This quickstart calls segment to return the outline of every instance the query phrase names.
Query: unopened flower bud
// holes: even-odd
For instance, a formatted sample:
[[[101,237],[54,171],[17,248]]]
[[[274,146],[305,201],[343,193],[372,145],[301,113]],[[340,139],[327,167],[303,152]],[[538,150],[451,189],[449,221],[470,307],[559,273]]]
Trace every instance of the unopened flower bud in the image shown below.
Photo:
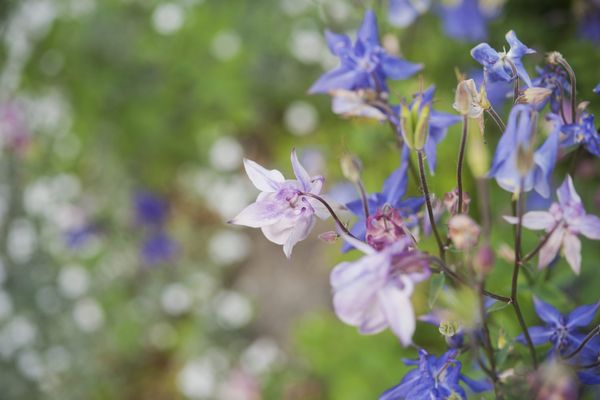
[[[355,183],[359,183],[362,170],[362,164],[359,158],[351,154],[347,153],[341,157],[340,163],[343,176],[351,182]]]
[[[459,328],[458,322],[454,321],[444,320],[442,321],[441,321],[438,329],[439,329],[440,334],[441,334],[445,337],[453,337],[457,332]]]
[[[455,97],[455,101],[453,107],[456,111],[463,115],[468,115],[474,102],[473,98],[476,94],[476,89],[474,89],[474,82],[471,78],[470,80],[464,80],[459,83],[456,90]]]
[[[451,191],[452,192],[447,192],[444,197],[443,201],[446,208],[451,215],[455,215],[460,213],[464,214],[468,213],[470,201],[471,201],[470,197],[467,193],[463,191],[462,196],[462,210],[458,211],[458,199],[459,201],[458,193],[458,189],[456,188]]]
[[[479,248],[474,261],[474,267],[477,272],[482,276],[488,275],[491,271],[494,265],[495,260],[495,256],[492,248],[488,245],[484,245]]]
[[[319,234],[318,238],[322,241],[326,243],[334,243],[340,236],[337,232],[333,231],[328,231],[320,234]]]
[[[554,65],[558,65],[564,61],[564,58],[561,53],[560,53],[556,51],[555,51],[547,53],[546,59],[549,64]]]
[[[522,96],[520,96],[520,101],[534,106],[539,106],[546,102],[548,98],[552,95],[552,91],[550,89],[539,87],[529,87],[524,91]]]
[[[462,250],[470,249],[476,245],[480,234],[480,228],[474,220],[468,216],[463,214],[459,214],[452,217],[448,222],[449,234],[450,238],[457,249]]]
[[[411,110],[409,107],[410,106],[403,101],[400,105],[400,126],[404,140],[406,144],[410,149],[414,149],[414,137],[413,120]]]
[[[416,125],[414,135],[415,133],[414,146],[416,150],[422,150],[426,142],[428,136],[430,112],[431,108],[429,104],[423,106],[419,114]]]

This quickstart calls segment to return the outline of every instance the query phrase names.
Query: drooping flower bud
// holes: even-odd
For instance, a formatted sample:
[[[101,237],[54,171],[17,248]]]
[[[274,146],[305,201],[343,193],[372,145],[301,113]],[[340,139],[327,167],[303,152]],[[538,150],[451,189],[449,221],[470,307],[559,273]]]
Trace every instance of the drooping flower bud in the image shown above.
[[[328,231],[322,233],[318,235],[318,238],[322,241],[326,243],[334,243],[340,236],[337,232],[333,231]]]
[[[554,65],[558,65],[564,61],[564,58],[561,53],[557,52],[558,51],[555,51],[547,53],[546,59],[549,64]]]
[[[458,189],[456,188],[451,191],[452,192],[447,192],[444,197],[443,201],[446,208],[451,215],[455,215],[460,213],[464,214],[468,213],[470,201],[471,201],[470,197],[467,192],[463,192],[462,197],[463,197],[462,202],[462,210],[458,211],[458,199],[459,201],[458,193]]]
[[[525,90],[518,100],[522,103],[530,104],[535,107],[543,105],[548,99],[552,94],[552,90],[547,88],[539,87],[530,87]]]
[[[346,179],[353,183],[359,183],[362,170],[362,163],[359,158],[352,154],[346,152],[341,158],[340,162],[342,173]]]
[[[451,218],[448,223],[449,235],[456,248],[460,250],[466,250],[472,248],[477,244],[480,233],[480,228],[475,221],[468,216],[463,214],[458,214]]]

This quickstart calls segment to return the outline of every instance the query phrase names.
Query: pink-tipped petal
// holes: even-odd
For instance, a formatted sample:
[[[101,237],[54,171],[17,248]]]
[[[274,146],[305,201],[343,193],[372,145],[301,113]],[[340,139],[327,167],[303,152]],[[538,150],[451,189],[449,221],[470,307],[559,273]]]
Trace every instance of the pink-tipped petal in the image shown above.
[[[281,183],[285,181],[284,176],[277,170],[268,170],[250,159],[243,159],[246,173],[256,188],[264,192],[274,192],[278,190]]]
[[[532,211],[523,215],[522,222],[523,226],[529,229],[536,230],[545,229],[550,230],[556,223],[554,217],[549,212],[543,211]],[[503,216],[504,219],[509,223],[514,225],[518,223],[518,218],[513,216]]]

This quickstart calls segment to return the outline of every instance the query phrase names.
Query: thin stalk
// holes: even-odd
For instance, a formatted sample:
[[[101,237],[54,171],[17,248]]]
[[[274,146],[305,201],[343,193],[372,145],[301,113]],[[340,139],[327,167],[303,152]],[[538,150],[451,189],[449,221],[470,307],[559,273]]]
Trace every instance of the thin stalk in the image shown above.
[[[494,109],[494,108],[490,106],[490,108],[486,110],[491,117],[498,126],[500,128],[501,132],[504,132],[506,128],[505,124],[501,118]]]
[[[518,302],[518,279],[521,263],[521,238],[522,230],[523,208],[523,201],[522,190],[520,190],[517,199],[516,214],[518,221],[515,233],[515,259],[512,278],[511,289],[511,296],[512,304],[516,314],[519,323],[524,335],[531,354],[534,369],[537,369],[538,364],[536,351],[530,336]],[[521,182],[521,189],[523,186],[523,182]]]
[[[463,213],[463,195],[462,174],[464,157],[467,138],[468,128],[468,118],[465,114],[463,117],[463,126],[460,145],[458,158],[457,173],[458,199],[458,213]]]
[[[420,177],[421,184],[426,202],[427,209],[432,229],[438,245],[439,255],[442,260],[445,261],[445,248],[438,231],[433,213],[430,195],[426,179],[423,157],[423,152],[419,150],[417,152]]]
[[[577,109],[576,102],[576,76],[574,71],[568,62],[563,57],[559,57],[557,61],[560,66],[566,71],[569,77],[571,88],[571,106],[572,116],[571,114],[572,123],[576,123],[576,113]]]
[[[357,185],[360,194],[361,200],[363,206],[363,210],[365,217],[365,224],[368,228],[369,209],[367,197],[366,192],[364,186],[360,180],[358,180]]]
[[[483,281],[478,284],[479,302],[479,309],[482,327],[483,329],[483,344],[490,366],[488,375],[489,375],[493,383],[496,398],[502,400],[503,396],[500,389],[500,384],[496,368],[496,364],[494,356],[494,352],[490,336],[489,328],[487,322],[487,317],[484,302],[485,283]]]
[[[573,357],[579,353],[587,344],[589,341],[593,339],[596,335],[600,334],[600,325],[598,325],[588,333],[577,348],[563,358],[563,360],[567,360]]]
[[[316,199],[318,201],[325,206],[325,207],[331,215],[340,229],[349,236],[358,240],[347,228],[342,222],[333,209],[323,198],[317,195],[312,193],[304,192],[302,195]]]
[[[492,222],[491,213],[491,208],[489,190],[488,181],[484,178],[477,178],[476,181],[477,188],[480,208],[481,217],[482,221],[482,236],[487,239],[489,239],[491,232],[491,220]]]
[[[534,257],[541,249],[547,242],[559,225],[560,224],[556,224],[542,239],[534,249],[520,260],[522,266],[524,264]]]

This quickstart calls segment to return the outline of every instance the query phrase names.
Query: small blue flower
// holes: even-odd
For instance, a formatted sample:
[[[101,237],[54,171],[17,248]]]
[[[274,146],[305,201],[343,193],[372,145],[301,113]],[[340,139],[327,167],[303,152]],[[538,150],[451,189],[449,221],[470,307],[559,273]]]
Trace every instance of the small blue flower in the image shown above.
[[[595,0],[582,2],[583,8],[578,32],[580,37],[596,43],[600,43],[600,4]]]
[[[509,82],[516,78],[513,72],[513,65],[516,70],[518,77],[522,79],[527,87],[531,87],[532,83],[528,74],[522,63],[521,58],[525,55],[535,53],[535,50],[529,48],[522,43],[517,37],[514,31],[510,30],[505,36],[510,48],[508,52],[505,51],[499,52],[495,50],[487,43],[482,43],[478,45],[471,50],[472,57],[483,66],[488,80],[495,81],[499,80]]]
[[[424,201],[422,197],[411,197],[403,199],[406,192],[408,179],[407,171],[408,165],[406,158],[402,165],[397,169],[385,180],[382,192],[370,195],[367,199],[369,211],[371,215],[386,205],[398,211],[401,217],[405,219],[405,222],[410,222],[411,217],[416,223],[414,216],[421,207]],[[354,215],[358,216],[358,220],[351,229],[351,233],[356,237],[360,239],[365,239],[366,231],[366,226],[363,206],[362,201],[359,199],[345,205]],[[341,250],[345,252],[353,247],[346,242]]]
[[[154,266],[172,261],[176,254],[178,247],[175,241],[165,233],[160,231],[152,234],[145,239],[141,245],[140,254],[143,264],[150,266]]]
[[[166,201],[154,194],[147,191],[140,191],[134,194],[134,202],[135,220],[137,224],[152,226],[160,226],[165,222],[168,212],[168,205]]]
[[[379,92],[388,92],[387,79],[397,80],[408,78],[422,69],[422,65],[412,63],[394,56],[388,55],[380,44],[376,16],[371,10],[367,10],[362,24],[357,34],[356,43],[352,45],[350,38],[346,35],[334,33],[329,31],[325,32],[326,40],[330,50],[333,54],[340,58],[340,66],[322,75],[309,89],[309,93],[331,93],[337,90],[347,90],[370,89]]]
[[[578,346],[585,335],[580,332],[580,329],[584,328],[592,322],[598,309],[600,302],[575,308],[572,312],[567,315],[560,314],[556,308],[534,297],[534,305],[536,313],[545,324],[545,326],[534,326],[527,329],[534,345],[540,345],[548,342],[552,344],[552,350],[562,355],[565,355],[572,351]],[[516,340],[524,344],[526,343],[524,334],[520,334]]]
[[[451,37],[460,40],[474,41],[483,40],[487,37],[487,19],[480,8],[478,0],[461,0],[446,3],[442,2],[438,8],[438,12],[442,21],[444,32]]]
[[[491,389],[489,382],[472,380],[461,373],[461,363],[455,359],[459,351],[450,350],[438,358],[421,349],[419,353],[419,359],[414,361],[404,361],[408,365],[414,365],[418,368],[409,371],[398,385],[389,389],[380,396],[379,400],[444,400],[453,395],[463,399],[467,398],[465,390],[460,385],[462,380],[473,392],[480,393]]]
[[[550,115],[554,123],[554,128],[542,146],[534,152],[532,141],[536,128],[537,119],[533,116],[536,112],[528,105],[515,105],[511,111],[506,129],[497,146],[489,176],[496,179],[497,183],[505,190],[515,193],[519,192],[523,180],[523,191],[527,192],[533,189],[545,198],[550,197],[550,179],[557,159],[559,140],[560,125],[555,115]],[[519,170],[518,161],[519,153],[533,153],[533,163],[528,172],[523,176]]]
[[[561,147],[570,147],[576,145],[583,145],[587,151],[600,158],[600,134],[596,129],[594,121],[594,115],[584,112],[580,115],[577,123],[563,125],[561,130],[564,135],[560,144]]]
[[[431,1],[429,0],[390,0],[388,13],[389,17],[389,22],[396,27],[404,28],[411,25],[416,19],[416,18],[425,13],[429,9]]]

